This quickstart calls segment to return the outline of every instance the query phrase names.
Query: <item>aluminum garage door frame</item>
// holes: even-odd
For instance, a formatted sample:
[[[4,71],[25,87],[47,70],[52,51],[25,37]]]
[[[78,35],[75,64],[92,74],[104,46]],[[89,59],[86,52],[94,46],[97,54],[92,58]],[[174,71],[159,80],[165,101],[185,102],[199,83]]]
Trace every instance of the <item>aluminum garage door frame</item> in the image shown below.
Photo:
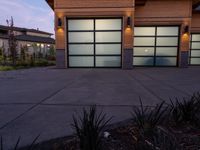
[[[199,66],[200,64],[200,33],[191,33],[190,48],[190,54],[189,59],[190,65],[197,66]],[[192,54],[195,53],[197,54]]]
[[[135,55],[134,52],[133,53],[133,61],[134,63],[134,59],[141,58],[150,58],[153,60],[149,61],[153,64],[151,65],[137,65],[133,64],[134,67],[167,67],[178,67],[179,58],[180,40],[180,26],[176,25],[171,26],[169,25],[170,26],[163,25],[165,26],[159,25],[157,26],[136,26],[134,27],[155,28],[155,34],[153,35],[144,35],[134,36],[134,41],[136,37],[137,38],[146,38],[144,37],[150,38],[154,38],[155,42],[154,41],[154,45],[147,45],[143,46],[137,45],[138,46],[133,45],[133,51],[134,51],[135,48],[143,48],[147,47],[148,48],[152,48],[153,53],[151,56],[139,55]],[[163,28],[172,27],[178,27],[178,34],[176,35],[158,35],[158,30],[159,26],[160,28],[165,27]],[[177,45],[173,46],[170,45],[170,46],[165,45],[159,46],[157,42],[158,37],[159,38],[178,38],[178,40]],[[162,56],[156,55],[158,47],[159,48],[175,48],[175,47],[177,48],[177,52],[176,55],[171,56],[169,55],[164,55]],[[156,59],[159,58],[176,58],[176,64],[174,65],[157,65],[156,63]]]
[[[123,18],[121,17],[111,17],[107,18],[103,17],[105,18],[66,18],[67,32],[66,30],[67,44],[67,64],[68,68],[121,68],[122,66],[122,53],[123,29]],[[99,20],[115,19],[120,19],[121,21],[121,26],[120,30],[96,30],[96,21]],[[93,20],[93,29],[91,30],[69,30],[69,20]],[[118,33],[121,32],[120,35],[121,41],[119,42],[96,42],[96,34],[100,32],[103,33],[114,32]],[[93,49],[94,50],[93,54],[80,54],[82,55],[76,54],[75,55],[69,53],[69,48],[70,44],[73,45],[73,44],[78,45],[90,45],[90,44],[94,46]],[[70,42],[69,39],[69,34],[72,33],[84,33],[82,32],[93,34],[93,42],[80,43],[78,42]],[[118,45],[118,48],[120,45],[120,54],[97,54],[96,51],[96,45],[99,45],[97,44],[101,45],[101,44],[105,46],[106,45]],[[120,57],[120,62],[119,66],[97,66],[97,58],[101,58],[99,57],[103,58],[107,61],[109,61],[109,58],[115,58]],[[94,58],[93,63],[95,63],[91,66],[80,66],[71,66],[70,63],[70,58],[75,58],[80,59],[84,58],[83,62],[88,61],[92,62],[92,58],[93,60]],[[84,59],[87,58],[88,56],[88,59]],[[107,58],[107,60],[106,59]]]

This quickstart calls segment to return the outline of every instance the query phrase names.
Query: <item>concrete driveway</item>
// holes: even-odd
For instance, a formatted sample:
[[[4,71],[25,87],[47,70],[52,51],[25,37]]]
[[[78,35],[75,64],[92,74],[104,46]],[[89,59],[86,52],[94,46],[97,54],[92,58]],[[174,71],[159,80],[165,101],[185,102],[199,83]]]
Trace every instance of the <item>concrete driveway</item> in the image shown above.
[[[114,116],[112,122],[122,121],[123,120],[131,117],[130,112],[133,106],[139,106],[139,97],[141,97],[144,104],[152,106],[164,100],[169,102],[169,98],[173,98],[177,97],[181,98],[190,96],[194,92],[200,91],[200,67],[191,67],[182,69],[178,68],[137,68],[133,70],[109,69],[74,69],[62,70],[50,68],[39,68],[6,72],[0,72],[0,135],[3,135],[5,145],[9,148],[16,142],[18,137],[22,137],[21,145],[30,144],[35,137],[41,133],[39,141],[43,141],[53,138],[65,136],[71,134],[72,132],[70,124],[72,123],[72,115],[81,111],[84,106],[88,106],[92,104],[96,104],[108,114],[108,116]]]

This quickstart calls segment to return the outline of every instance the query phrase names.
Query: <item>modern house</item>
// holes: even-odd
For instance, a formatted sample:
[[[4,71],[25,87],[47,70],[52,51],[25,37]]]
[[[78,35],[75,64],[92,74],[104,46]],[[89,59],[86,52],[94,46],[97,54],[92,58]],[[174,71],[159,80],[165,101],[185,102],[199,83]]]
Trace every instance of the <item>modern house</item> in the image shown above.
[[[17,53],[20,53],[20,49],[25,46],[27,46],[28,52],[29,53],[31,54],[35,52],[35,51],[40,52],[44,55],[47,53],[50,48],[50,47],[55,46],[55,40],[52,38],[51,37],[53,34],[47,32],[41,31],[37,29],[31,29],[15,27],[13,28],[17,43]],[[9,37],[8,32],[9,34],[10,27],[6,26],[0,25],[0,48],[4,48],[8,56],[9,50],[8,50],[9,48],[8,41]]]
[[[63,68],[86,67],[120,67],[124,69],[131,69],[138,66],[167,67],[165,66],[178,67],[186,67],[190,65],[200,65],[200,11],[197,9],[200,4],[200,0],[46,0],[55,13],[55,30],[57,57],[57,68]]]

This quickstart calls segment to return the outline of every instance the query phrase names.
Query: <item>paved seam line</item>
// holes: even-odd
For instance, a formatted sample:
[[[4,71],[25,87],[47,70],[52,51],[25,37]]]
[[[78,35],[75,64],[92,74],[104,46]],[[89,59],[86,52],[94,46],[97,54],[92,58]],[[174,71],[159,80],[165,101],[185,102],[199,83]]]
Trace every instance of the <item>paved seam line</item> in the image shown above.
[[[11,120],[2,126],[1,125],[0,130],[6,127],[7,125],[21,117],[25,114],[33,109],[48,99],[54,96],[65,88],[66,87],[64,87],[60,89],[55,92],[49,96],[43,99],[43,100],[36,104],[31,107],[21,114],[15,118]]]
[[[58,90],[52,94],[48,96],[38,103],[34,105],[18,116],[11,120],[7,122],[7,123],[0,127],[0,131],[1,130],[11,123],[15,121],[21,117],[25,114],[27,113],[36,107],[44,102],[50,98],[54,96],[60,92],[64,89],[71,86],[76,80],[81,78],[87,74],[89,72],[87,72],[85,73],[79,77],[78,77],[74,80],[69,83],[67,83],[69,84],[65,86]]]
[[[149,78],[153,80],[163,84],[169,87],[182,93],[188,95],[186,96],[191,96],[191,94],[190,94],[185,91],[179,89],[171,85],[170,85],[163,81],[159,80],[154,80],[156,79],[150,76],[145,73],[139,71],[139,73],[140,73]]]
[[[154,93],[156,92],[154,92],[147,87],[140,81],[132,75],[133,74],[128,73],[131,78],[132,79],[133,79],[137,82],[144,88],[154,96],[160,100],[162,101],[166,101],[165,100],[161,98],[161,97],[156,94]]]

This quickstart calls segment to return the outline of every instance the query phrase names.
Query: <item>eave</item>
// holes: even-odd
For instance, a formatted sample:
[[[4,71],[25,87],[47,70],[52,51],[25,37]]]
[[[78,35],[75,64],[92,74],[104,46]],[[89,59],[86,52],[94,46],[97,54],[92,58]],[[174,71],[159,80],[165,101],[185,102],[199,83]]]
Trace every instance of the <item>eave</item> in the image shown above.
[[[46,1],[53,10],[54,10],[54,0],[46,0]]]
[[[195,9],[200,6],[200,0],[193,0],[193,9]]]
[[[138,6],[144,6],[147,0],[135,0],[135,5]]]
[[[148,0],[135,0],[135,5],[138,6],[144,6],[147,1]],[[196,9],[199,5],[200,7],[200,0],[193,0],[193,9]],[[46,0],[46,1],[53,10],[54,10],[54,0]]]

